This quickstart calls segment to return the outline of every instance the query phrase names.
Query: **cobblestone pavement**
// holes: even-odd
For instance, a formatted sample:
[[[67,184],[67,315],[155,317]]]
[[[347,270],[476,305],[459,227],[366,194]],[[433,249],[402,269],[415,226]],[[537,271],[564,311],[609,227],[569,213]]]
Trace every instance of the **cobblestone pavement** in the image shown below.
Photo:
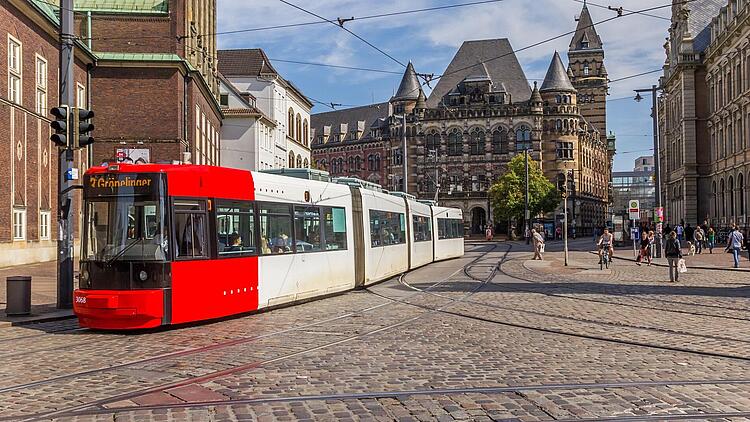
[[[572,251],[568,268],[553,245],[544,262],[532,261],[527,245],[512,243],[470,243],[464,258],[437,263],[373,287],[293,307],[206,324],[133,335],[82,330],[71,320],[0,329],[0,420],[130,421],[151,420],[260,420],[496,421],[571,420],[657,420],[678,416],[700,420],[750,420],[750,312],[748,308],[750,274],[730,271],[690,270],[678,284],[664,282],[666,270],[619,261],[609,270],[599,271],[596,257],[584,251]]]

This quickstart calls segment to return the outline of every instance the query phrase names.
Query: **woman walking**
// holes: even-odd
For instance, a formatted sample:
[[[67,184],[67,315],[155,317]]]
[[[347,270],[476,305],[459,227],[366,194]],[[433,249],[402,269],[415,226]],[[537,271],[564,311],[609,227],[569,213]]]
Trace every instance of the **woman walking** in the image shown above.
[[[543,260],[544,240],[543,236],[535,229],[531,229],[531,233],[534,249],[534,255],[533,259],[536,260],[536,259]]]
[[[665,255],[668,261],[669,267],[670,282],[675,282],[679,281],[678,263],[682,256],[680,244],[675,231],[669,233],[665,246]]]
[[[710,254],[714,253],[713,252],[713,249],[715,245],[716,234],[712,226],[708,228],[708,231],[706,235],[708,242],[708,246]]]

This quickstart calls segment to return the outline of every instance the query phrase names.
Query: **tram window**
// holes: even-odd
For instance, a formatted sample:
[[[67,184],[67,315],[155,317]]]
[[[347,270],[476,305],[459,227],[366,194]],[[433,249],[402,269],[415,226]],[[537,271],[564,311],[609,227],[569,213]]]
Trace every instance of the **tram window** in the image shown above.
[[[415,242],[425,241],[429,241],[432,239],[431,226],[431,220],[429,217],[419,216],[413,216],[413,226],[414,238]]]
[[[261,236],[260,241],[261,254],[272,254],[293,253],[293,239],[288,235],[292,233],[292,216],[290,210],[290,206],[286,204],[279,204],[261,203],[259,207],[260,232]]]
[[[201,258],[207,256],[208,250],[206,239],[206,219],[205,204],[201,201],[194,202],[179,202],[175,203],[175,234],[177,243],[176,256],[179,259]]]
[[[320,210],[318,207],[294,207],[295,223],[295,247],[297,252],[302,252],[321,251],[321,243]]]
[[[405,243],[405,219],[404,214],[400,213],[374,210],[370,210],[370,225],[371,243],[372,247],[387,246]]]
[[[463,238],[463,220],[459,219],[438,218],[438,239],[446,239]]]
[[[218,249],[219,255],[226,256],[232,256],[253,254],[257,253],[254,234],[254,212],[252,203],[247,202],[239,203],[220,203],[217,204],[217,215]]]
[[[343,250],[347,249],[346,212],[344,208],[334,208],[324,207],[322,210],[324,222],[325,248],[327,250]]]

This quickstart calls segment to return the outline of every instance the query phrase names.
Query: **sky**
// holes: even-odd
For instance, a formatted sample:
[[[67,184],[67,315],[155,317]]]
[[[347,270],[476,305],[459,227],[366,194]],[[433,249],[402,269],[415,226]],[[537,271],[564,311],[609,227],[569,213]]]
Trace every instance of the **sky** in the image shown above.
[[[342,29],[277,0],[218,0],[218,45],[220,49],[241,48],[263,48],[283,77],[293,82],[305,95],[319,102],[340,104],[344,107],[387,101],[397,88],[404,70],[401,64],[412,61],[418,73],[442,73],[464,40],[508,38],[516,50],[574,30],[576,25],[574,18],[581,12],[582,0],[505,0],[454,8],[345,22],[345,27],[394,58],[388,57]],[[660,69],[665,59],[663,46],[670,23],[670,0],[614,0],[610,3],[587,2],[594,23],[617,15],[605,5],[620,6],[632,11],[661,7],[646,13],[653,15],[629,14],[596,26],[605,48],[605,64],[611,80]],[[650,94],[640,103],[635,103],[633,89],[650,87],[658,82],[659,72],[611,83],[607,107],[608,129],[618,137],[614,171],[630,171],[637,156],[653,154],[653,145]],[[360,17],[473,2],[477,0],[314,0],[287,0],[327,19]],[[517,55],[530,84],[543,79],[555,49],[560,51],[564,62],[572,34],[562,38],[520,51]],[[284,62],[280,60],[317,63],[382,70],[387,72],[361,71]],[[313,22],[313,24],[288,28],[246,31],[264,27]],[[328,107],[317,104],[312,112],[330,111]],[[226,31],[245,31],[233,34],[220,34]]]

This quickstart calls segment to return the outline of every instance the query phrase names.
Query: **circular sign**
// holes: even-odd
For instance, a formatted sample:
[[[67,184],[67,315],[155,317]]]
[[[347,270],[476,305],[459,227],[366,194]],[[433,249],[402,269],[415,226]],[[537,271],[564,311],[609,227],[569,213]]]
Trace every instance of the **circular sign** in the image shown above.
[[[633,201],[630,201],[630,208],[634,208],[633,209],[639,208],[639,202],[635,200],[631,200]]]

